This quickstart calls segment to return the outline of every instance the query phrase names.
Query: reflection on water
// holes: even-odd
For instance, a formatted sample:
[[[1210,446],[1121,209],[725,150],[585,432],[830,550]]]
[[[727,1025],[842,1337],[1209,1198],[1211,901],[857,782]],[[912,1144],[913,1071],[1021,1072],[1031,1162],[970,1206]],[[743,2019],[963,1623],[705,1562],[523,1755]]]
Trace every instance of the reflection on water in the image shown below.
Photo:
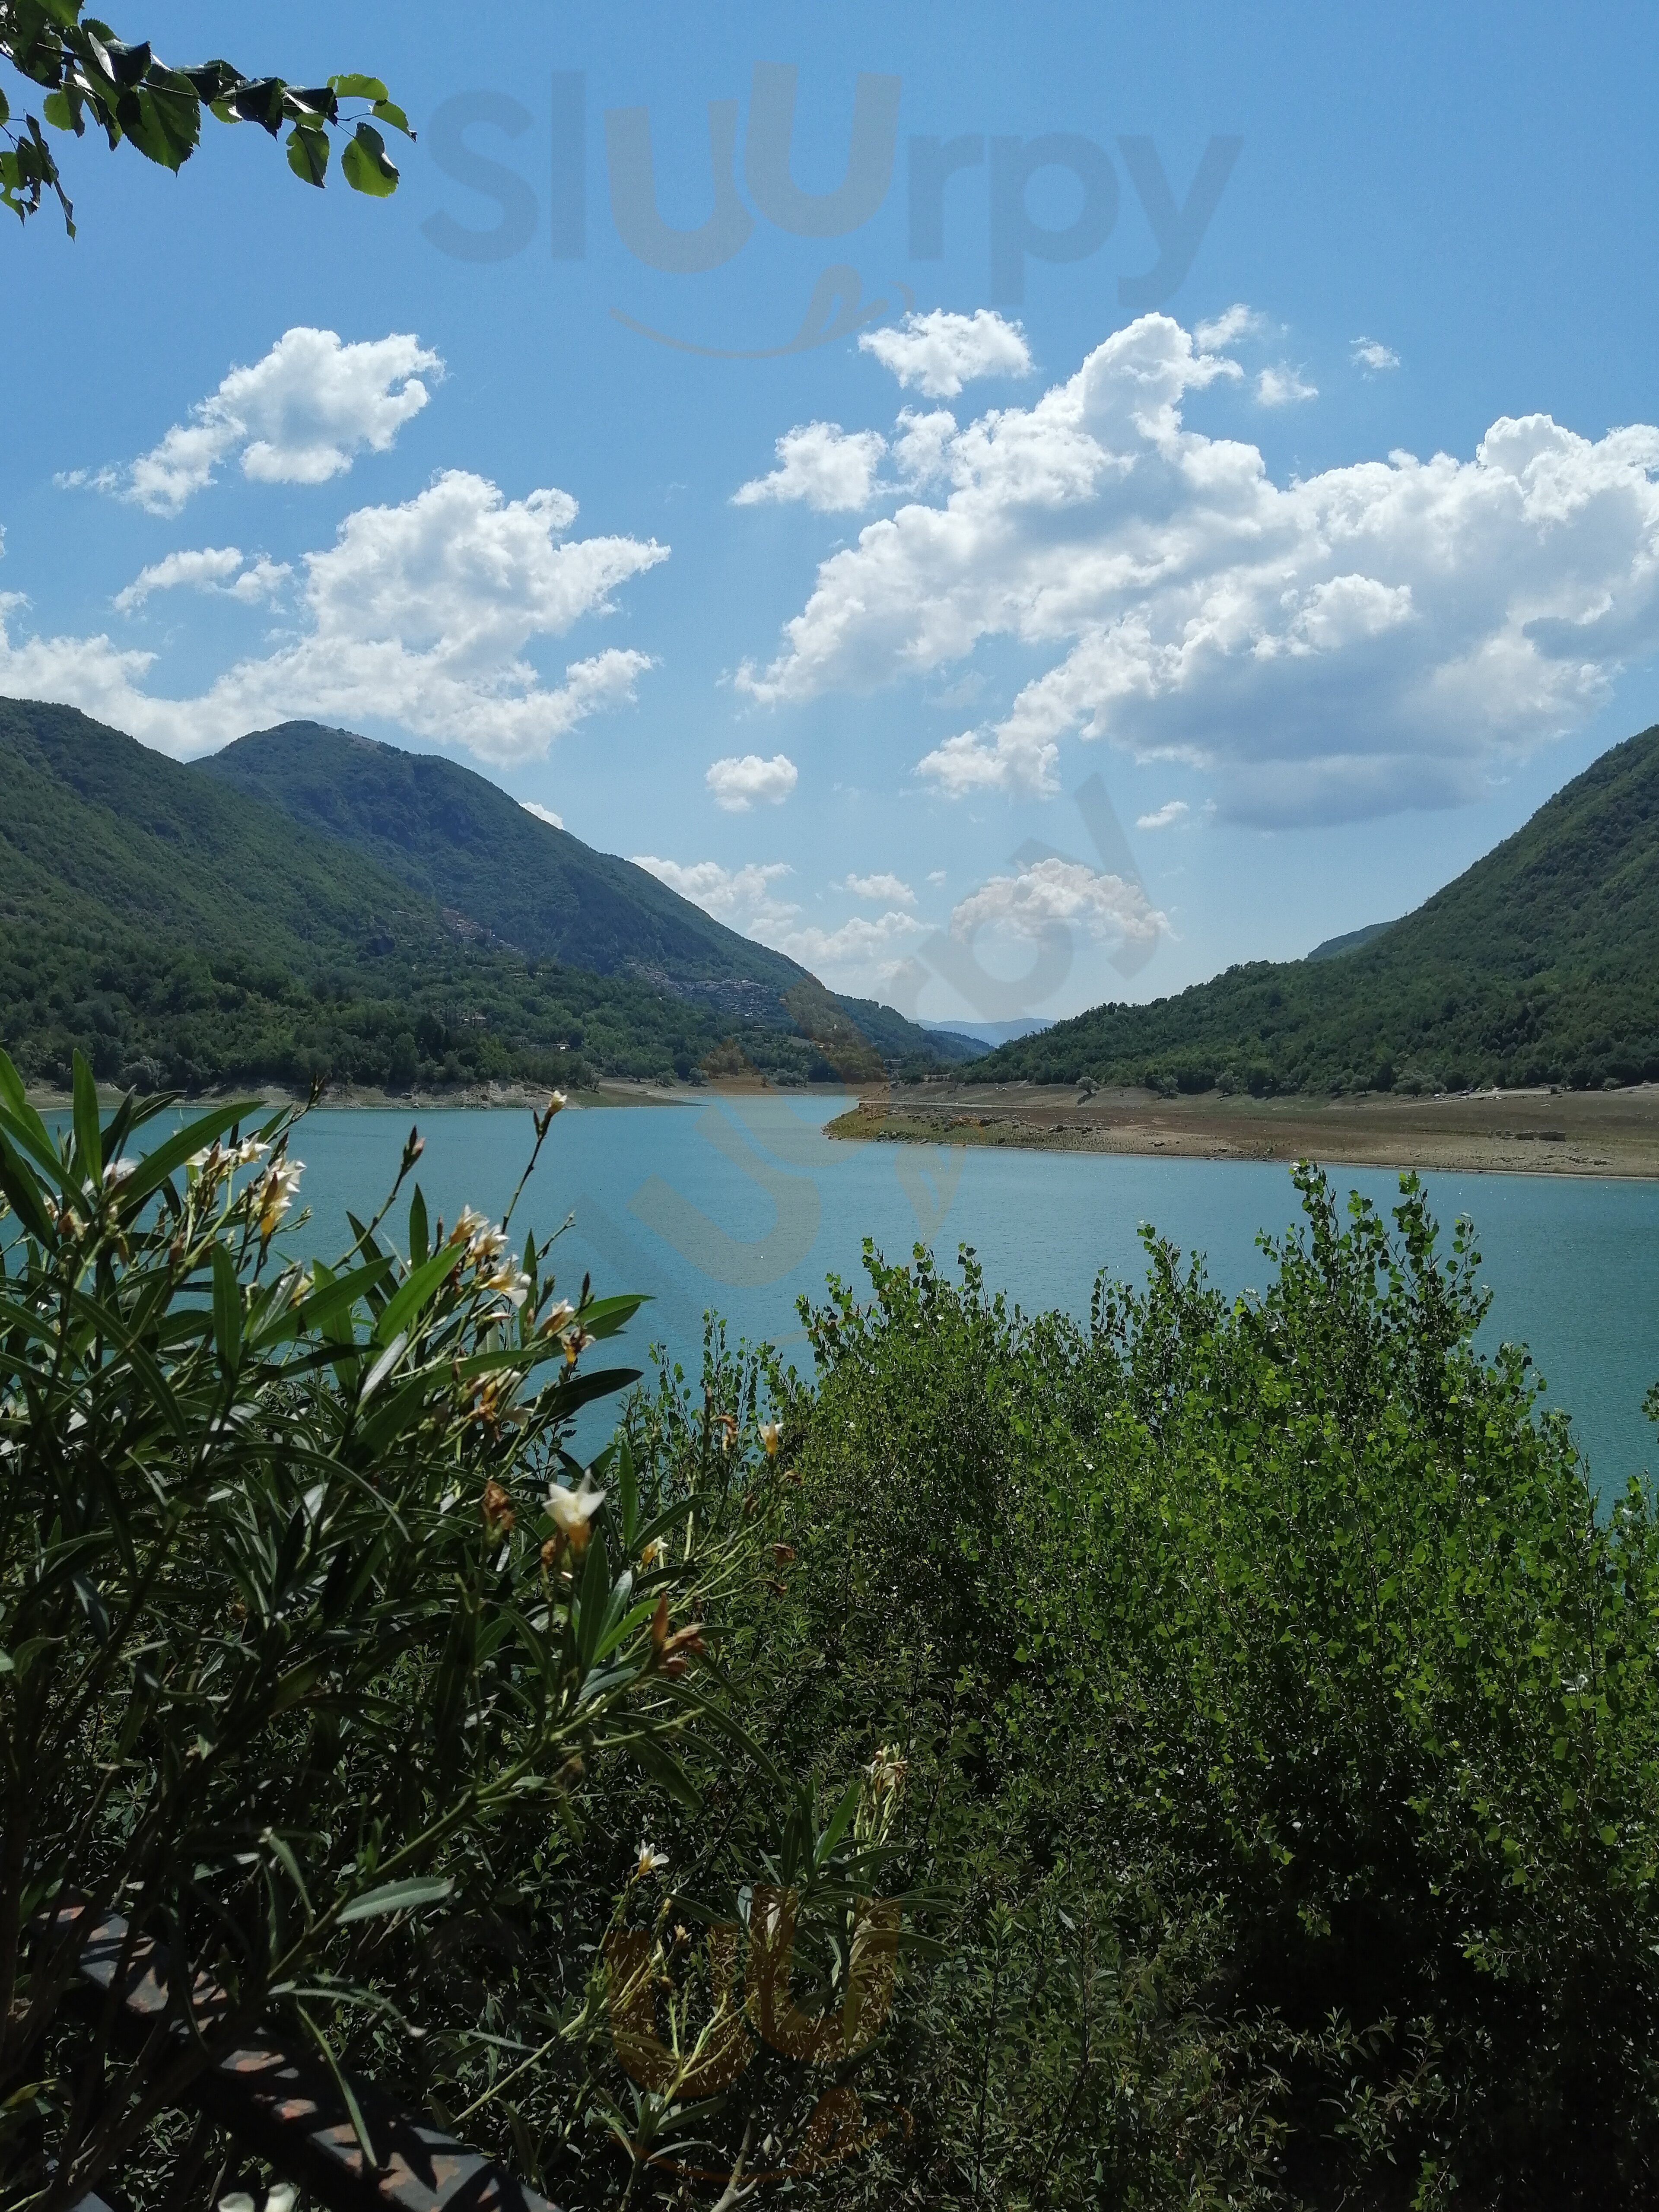
[[[566,1292],[589,1270],[599,1290],[646,1290],[653,1299],[630,1332],[636,1365],[653,1340],[695,1368],[706,1308],[724,1313],[735,1335],[769,1339],[805,1360],[796,1297],[820,1292],[826,1272],[856,1277],[864,1237],[893,1258],[925,1241],[946,1255],[965,1243],[977,1251],[989,1283],[1027,1309],[1055,1305],[1085,1316],[1097,1270],[1141,1276],[1138,1224],[1148,1220],[1182,1246],[1206,1252],[1212,1279],[1231,1292],[1265,1280],[1256,1232],[1283,1230],[1297,1214],[1296,1197],[1283,1164],[830,1142],[821,1126],[848,1101],[767,1096],[562,1115],[514,1221],[542,1239],[574,1214],[553,1260]],[[1569,1409],[1601,1490],[1656,1458],[1640,1401],[1659,1368],[1659,1183],[1436,1174],[1423,1178],[1439,1219],[1472,1214],[1494,1300],[1486,1334],[1527,1341],[1551,1387],[1547,1401]],[[307,1119],[297,1142],[313,1221],[291,1243],[322,1254],[349,1240],[345,1216],[391,1182],[410,1122],[408,1111],[322,1109]],[[428,1111],[419,1118],[427,1148],[418,1172],[431,1213],[452,1219],[462,1202],[497,1212],[510,1194],[532,1145],[531,1114],[522,1109]],[[1340,1170],[1338,1182],[1388,1206],[1397,1179],[1385,1170]]]

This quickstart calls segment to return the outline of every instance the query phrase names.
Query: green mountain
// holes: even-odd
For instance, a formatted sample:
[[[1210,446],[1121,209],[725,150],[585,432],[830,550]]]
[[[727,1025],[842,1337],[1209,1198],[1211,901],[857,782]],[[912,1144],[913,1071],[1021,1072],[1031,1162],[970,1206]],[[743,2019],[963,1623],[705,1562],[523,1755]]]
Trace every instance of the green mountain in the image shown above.
[[[463,915],[520,951],[605,974],[628,973],[691,989],[734,1007],[744,997],[775,1010],[779,999],[807,976],[799,965],[723,926],[633,863],[599,853],[529,811],[488,779],[443,757],[416,754],[316,723],[293,722],[244,737],[197,765],[200,773],[276,807],[308,830],[350,846],[437,906]]]
[[[248,735],[197,764],[202,772],[286,812],[295,823],[351,847],[423,897],[535,959],[549,958],[604,975],[630,975],[668,995],[807,1033],[836,1059],[835,1039],[850,1034],[830,1010],[833,1004],[888,1065],[975,1058],[966,1042],[936,1036],[875,1001],[830,995],[798,963],[722,925],[633,862],[600,853],[527,810],[486,778],[443,757],[416,754],[313,722],[295,721]],[[848,1066],[853,1080],[869,1071]]]
[[[63,1081],[78,1046],[102,1079],[195,1089],[234,1080],[331,1081],[376,1085],[585,1081],[595,1073],[689,1079],[707,1061],[721,1071],[749,1065],[784,1082],[862,1075],[883,1064],[823,987],[795,964],[735,936],[644,874],[563,840],[567,883],[646,886],[630,945],[644,949],[633,968],[599,974],[507,941],[510,894],[477,915],[381,864],[372,853],[301,823],[232,779],[172,761],[67,708],[0,699],[0,1041],[30,1079]],[[618,949],[630,924],[618,889],[602,926]],[[553,833],[503,798],[509,829]],[[902,1057],[930,1056],[925,1035],[908,1024],[916,1042]]]
[[[1659,726],[1613,748],[1548,801],[1523,828],[1412,914],[1344,951],[1339,939],[1320,950],[1340,957],[1240,965],[1178,995],[1142,1006],[1109,1004],[1000,1050],[974,1069],[975,1079],[1147,1084],[1164,1091],[1248,1089],[1253,1092],[1455,1090],[1486,1085],[1598,1086],[1659,1079]]]

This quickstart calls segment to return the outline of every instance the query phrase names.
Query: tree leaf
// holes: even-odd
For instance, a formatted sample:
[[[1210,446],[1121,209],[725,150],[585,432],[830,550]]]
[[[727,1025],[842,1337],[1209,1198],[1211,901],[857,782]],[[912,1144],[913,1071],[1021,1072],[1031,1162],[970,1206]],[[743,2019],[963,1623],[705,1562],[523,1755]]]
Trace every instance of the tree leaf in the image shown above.
[[[342,170],[352,189],[371,197],[386,198],[396,191],[400,173],[386,155],[383,140],[372,124],[360,120],[352,139],[348,142],[342,154]]]
[[[56,1170],[58,1160],[49,1133],[40,1116],[27,1101],[22,1080],[7,1054],[0,1049],[0,1109],[14,1121],[17,1138],[48,1170]]]
[[[72,1054],[73,1116],[76,1157],[82,1177],[96,1190],[101,1182],[102,1160],[100,1121],[94,1081],[88,1064],[78,1048]]]
[[[35,1171],[13,1151],[3,1134],[0,1133],[0,1188],[27,1232],[42,1246],[50,1249],[55,1243],[56,1233],[46,1211]]]
[[[399,1333],[374,1361],[364,1380],[359,1399],[360,1406],[371,1397],[385,1377],[394,1367],[406,1348],[408,1340],[406,1333]]]
[[[319,1269],[317,1287],[296,1309],[300,1328],[307,1333],[324,1330],[340,1317],[349,1315],[353,1306],[392,1271],[394,1263],[389,1257],[381,1257],[338,1279],[327,1279]],[[343,1340],[351,1341],[349,1330]]]
[[[379,2160],[352,2084],[341,2068],[330,2042],[303,2005],[296,2007],[299,2015],[321,2051],[346,2106],[363,2156],[371,2171],[378,2170]]]
[[[283,118],[283,82],[274,76],[258,80],[243,81],[229,99],[229,106],[239,118],[259,123],[274,137],[279,134]]]
[[[449,1896],[454,1885],[450,1878],[416,1877],[385,1885],[353,1899],[337,1916],[343,1924],[441,1901]]]
[[[295,124],[286,140],[289,167],[301,179],[319,188],[324,185],[330,149],[326,132],[318,125],[301,122]]]
[[[623,1748],[645,1773],[695,1818],[702,1816],[704,1801],[680,1764],[661,1745],[644,1735],[628,1741]]]
[[[241,1288],[232,1258],[223,1244],[216,1242],[212,1248],[213,1307],[216,1347],[222,1369],[228,1376],[234,1374],[239,1364],[241,1346],[243,1313]]]

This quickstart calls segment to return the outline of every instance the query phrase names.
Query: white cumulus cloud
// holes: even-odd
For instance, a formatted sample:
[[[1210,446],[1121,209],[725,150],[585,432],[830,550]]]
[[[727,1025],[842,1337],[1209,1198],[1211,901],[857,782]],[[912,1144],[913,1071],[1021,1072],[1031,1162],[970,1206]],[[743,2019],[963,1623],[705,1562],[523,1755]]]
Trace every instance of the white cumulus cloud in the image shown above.
[[[1659,650],[1659,428],[1631,424],[1590,441],[1542,414],[1495,422],[1469,459],[1400,452],[1277,483],[1255,445],[1188,428],[1183,398],[1237,367],[1203,350],[1169,317],[1152,314],[1116,332],[1030,407],[998,410],[962,427],[947,447],[948,489],[907,501],[825,560],[770,665],[744,665],[738,682],[759,701],[782,705],[949,670],[957,674],[981,640],[1006,637],[1048,660],[998,719],[957,731],[918,765],[942,793],[1054,791],[1065,740],[1107,738],[1141,760],[1176,760],[1211,774],[1223,813],[1264,823],[1347,818],[1472,798],[1501,766],[1589,717],[1622,668]]]
[[[1137,817],[1136,828],[1142,830],[1157,830],[1177,824],[1187,817],[1190,811],[1187,801],[1174,799],[1165,803],[1157,809]]]
[[[118,492],[153,512],[176,514],[192,495],[211,482],[217,466],[236,454],[246,477],[262,482],[319,483],[349,469],[360,450],[386,451],[403,425],[428,404],[426,377],[442,375],[442,359],[410,334],[394,334],[376,341],[344,343],[334,331],[295,325],[253,365],[232,368],[213,393],[192,407],[188,422],[174,424],[155,447],[123,469],[73,472],[60,481]]]
[[[787,756],[780,752],[769,759],[753,754],[721,758],[709,764],[704,782],[722,811],[744,813],[756,803],[781,804],[793,790],[798,781],[798,769]]]
[[[1036,860],[1015,876],[994,876],[952,910],[951,933],[964,940],[988,926],[1017,937],[1038,938],[1056,927],[1079,928],[1095,939],[1113,937],[1151,943],[1167,925],[1166,918],[1151,906],[1140,884],[1056,855]]]
[[[799,904],[784,896],[782,887],[793,871],[784,861],[753,862],[730,867],[711,859],[687,864],[650,854],[635,854],[634,862],[721,921],[793,958],[832,987],[867,994],[889,984],[927,928],[915,916],[896,907],[876,916],[856,915],[831,928],[804,921]]]
[[[118,649],[106,636],[11,639],[0,611],[0,690],[70,702],[166,751],[188,756],[285,716],[310,715],[337,722],[384,719],[423,738],[461,744],[490,762],[531,759],[587,714],[630,698],[650,656],[616,647],[567,665],[562,684],[544,684],[526,651],[537,640],[560,636],[583,617],[611,611],[614,587],[669,556],[666,546],[623,537],[568,538],[578,506],[565,491],[545,488],[511,501],[487,479],[459,471],[443,473],[414,499],[395,507],[362,507],[344,519],[332,546],[305,556],[302,629],[267,655],[239,660],[198,698],[167,699],[145,688],[155,654]]]
[[[745,483],[732,496],[732,504],[744,506],[772,502],[802,501],[819,512],[852,511],[867,506],[875,492],[877,472],[887,446],[881,434],[873,431],[846,432],[836,423],[820,421],[797,426],[775,441],[775,450],[779,465],[771,474]]]
[[[230,596],[247,605],[273,597],[293,573],[289,563],[275,563],[263,555],[247,567],[239,548],[207,548],[177,550],[142,570],[133,581],[115,595],[112,603],[118,611],[132,612],[154,592],[183,587]]]
[[[1283,363],[1275,368],[1263,368],[1256,380],[1255,396],[1260,405],[1273,408],[1304,403],[1317,398],[1317,387],[1304,379],[1297,368]]]
[[[927,933],[926,926],[913,915],[896,908],[873,917],[856,914],[834,928],[800,924],[777,928],[766,940],[811,970],[832,987],[865,995],[889,982],[905,962],[917,941]]]
[[[1359,367],[1368,374],[1395,369],[1400,366],[1400,356],[1397,352],[1378,340],[1362,336],[1351,342],[1351,359],[1354,365]]]
[[[1018,377],[1030,374],[1032,361],[1023,327],[983,307],[969,316],[941,310],[907,314],[901,325],[863,332],[859,338],[860,349],[872,355],[907,388],[915,387],[929,398],[955,398],[968,380],[989,375]]]
[[[787,862],[750,863],[732,870],[712,860],[686,865],[650,854],[635,854],[634,864],[649,872],[672,890],[727,925],[757,934],[781,927],[799,912],[797,905],[779,897],[775,887],[793,872]]]
[[[557,830],[563,830],[565,824],[562,817],[538,802],[526,799],[520,802],[522,808],[539,821]]]
[[[1213,319],[1198,321],[1192,334],[1200,349],[1207,352],[1220,350],[1244,337],[1263,337],[1269,328],[1267,317],[1244,303],[1237,301]]]
[[[915,906],[915,894],[910,886],[895,874],[889,872],[878,872],[863,876],[849,873],[845,881],[844,888],[865,901],[896,902],[902,906]]]
[[[951,447],[959,430],[956,419],[948,410],[939,409],[922,415],[906,409],[898,416],[890,448],[905,489],[921,488],[950,478]]]

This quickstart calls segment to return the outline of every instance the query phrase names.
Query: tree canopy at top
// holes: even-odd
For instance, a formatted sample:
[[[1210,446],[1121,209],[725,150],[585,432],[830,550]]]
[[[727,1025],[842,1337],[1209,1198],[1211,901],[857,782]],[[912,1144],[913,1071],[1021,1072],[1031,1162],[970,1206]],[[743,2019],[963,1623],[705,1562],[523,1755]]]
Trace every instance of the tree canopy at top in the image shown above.
[[[339,166],[352,189],[380,198],[395,191],[399,173],[387,155],[380,124],[414,138],[406,118],[378,77],[337,73],[319,87],[299,87],[275,76],[251,76],[222,58],[178,69],[158,60],[148,41],[124,42],[104,22],[82,15],[82,0],[0,0],[0,58],[45,93],[39,116],[27,112],[15,126],[3,88],[0,86],[0,202],[24,220],[39,210],[46,192],[56,194],[71,237],[76,228],[54,153],[41,125],[84,137],[88,116],[103,131],[112,150],[125,139],[148,159],[176,172],[199,143],[204,106],[222,123],[258,123],[276,139],[285,125],[288,165],[304,182],[322,186],[331,152],[330,130],[347,131]],[[364,112],[342,115],[342,102],[363,104]]]

